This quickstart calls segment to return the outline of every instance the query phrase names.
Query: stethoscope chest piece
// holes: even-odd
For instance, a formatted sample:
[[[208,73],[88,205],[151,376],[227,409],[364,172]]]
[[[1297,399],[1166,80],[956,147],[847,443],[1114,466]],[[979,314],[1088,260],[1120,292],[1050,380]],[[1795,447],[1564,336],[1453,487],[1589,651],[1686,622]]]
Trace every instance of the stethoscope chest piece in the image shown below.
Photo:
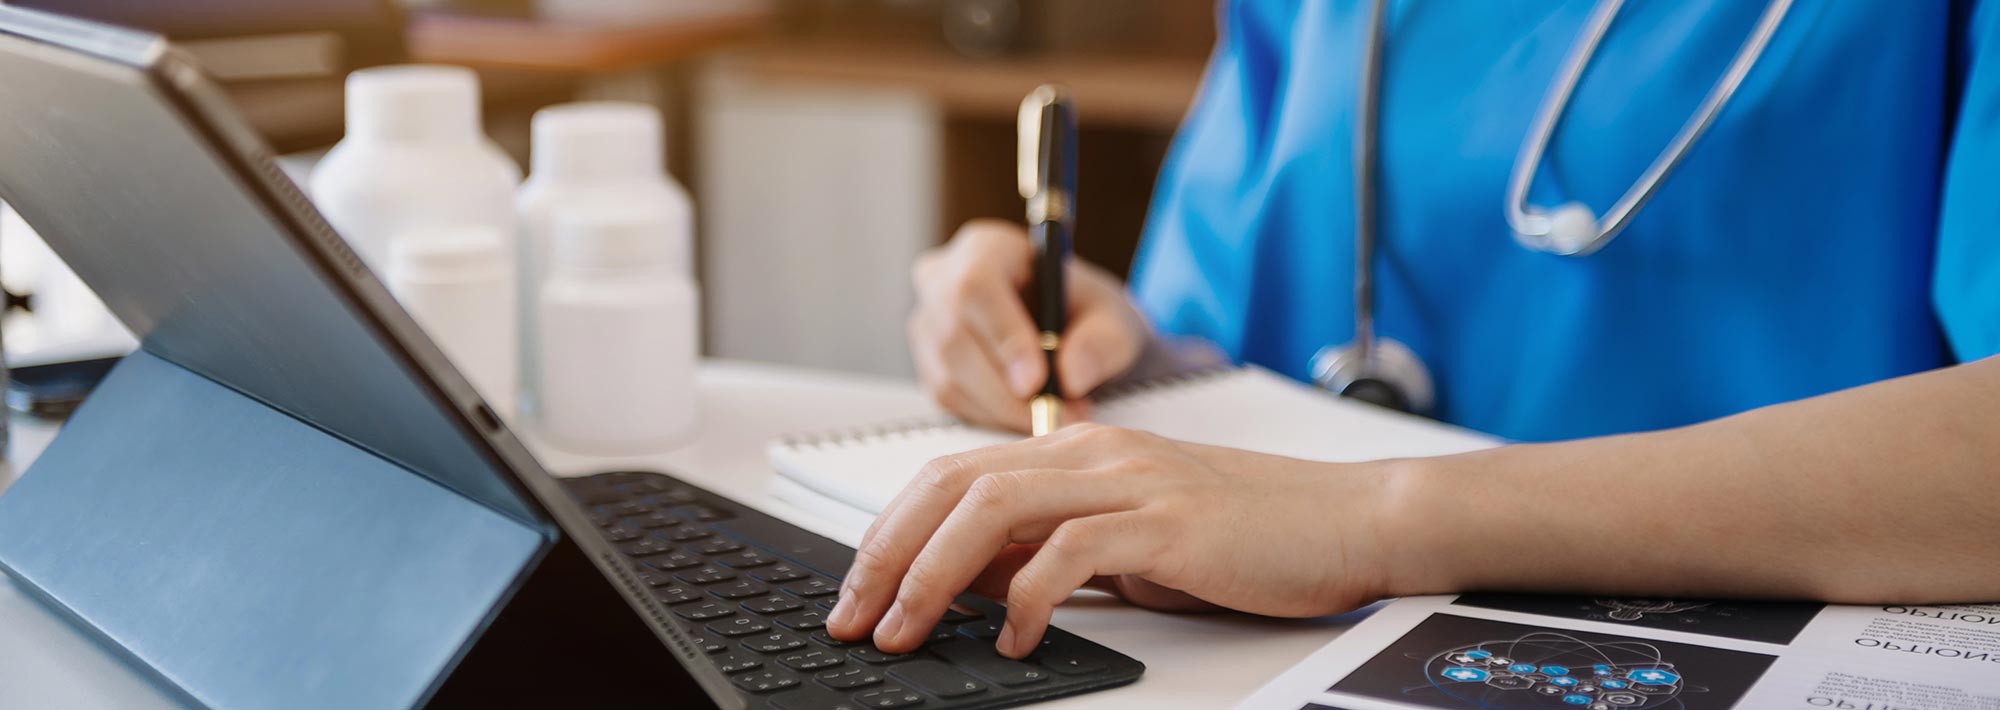
[[[1365,347],[1356,343],[1322,348],[1311,361],[1311,374],[1315,384],[1326,391],[1391,409],[1428,416],[1434,405],[1434,384],[1422,362],[1407,346],[1394,339],[1378,338]]]

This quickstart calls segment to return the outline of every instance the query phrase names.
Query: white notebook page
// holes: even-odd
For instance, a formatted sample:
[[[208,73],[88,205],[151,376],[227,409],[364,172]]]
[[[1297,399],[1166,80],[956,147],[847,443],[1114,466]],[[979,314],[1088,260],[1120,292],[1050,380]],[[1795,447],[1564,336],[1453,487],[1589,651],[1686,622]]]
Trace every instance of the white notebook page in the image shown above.
[[[1454,453],[1497,446],[1497,439],[1440,423],[1343,400],[1257,367],[1246,367],[1141,387],[1098,403],[1093,419],[1103,423],[1146,431],[1177,440],[1232,447],[1311,460],[1354,461]],[[887,423],[844,431],[788,437],[772,443],[767,454],[779,474],[813,492],[873,514],[879,512],[927,462],[937,457],[1016,440],[1020,436],[938,420]]]

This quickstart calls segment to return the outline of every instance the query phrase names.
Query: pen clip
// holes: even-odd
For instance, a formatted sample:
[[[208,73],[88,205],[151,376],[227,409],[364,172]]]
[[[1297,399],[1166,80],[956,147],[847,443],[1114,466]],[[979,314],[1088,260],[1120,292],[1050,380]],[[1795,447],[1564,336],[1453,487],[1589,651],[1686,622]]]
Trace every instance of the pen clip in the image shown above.
[[[1032,91],[1021,103],[1017,127],[1017,180],[1020,193],[1029,203],[1030,222],[1066,221],[1074,192],[1076,167],[1076,113],[1073,101],[1066,89],[1052,84],[1044,84]]]

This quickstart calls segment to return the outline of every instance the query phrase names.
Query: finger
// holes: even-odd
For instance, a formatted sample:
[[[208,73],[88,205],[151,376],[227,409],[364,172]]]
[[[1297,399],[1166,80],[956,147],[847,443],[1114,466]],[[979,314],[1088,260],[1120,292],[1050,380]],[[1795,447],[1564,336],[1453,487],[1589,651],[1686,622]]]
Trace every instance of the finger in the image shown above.
[[[961,453],[932,461],[884,507],[863,537],[859,547],[866,547],[875,535],[911,500],[947,492],[950,497],[937,512],[937,521],[930,523],[933,529],[957,502],[978,474],[1017,470],[1043,469],[1082,470],[1094,468],[1110,457],[1110,453],[1133,445],[1146,436],[1132,431],[1090,423],[1082,423],[1062,429],[1050,436],[1031,438]],[[962,480],[946,481],[930,479],[946,475],[962,476]],[[937,489],[948,486],[954,489],[945,492]]]
[[[992,599],[1004,601],[1013,577],[1032,557],[1039,549],[1040,543],[1030,544],[1011,544],[1002,549],[968,587],[968,591]]]
[[[978,477],[990,472],[1030,468],[1018,465],[1026,460],[1022,450],[1039,448],[1040,438],[941,457],[926,464],[875,519],[856,550],[855,561],[844,578],[840,597],[828,619],[828,632],[841,639],[859,639],[872,630],[891,601],[910,562]]]
[[[1026,399],[1012,395],[995,358],[969,332],[952,327],[949,316],[922,315],[913,323],[912,350],[922,380],[934,398],[948,411],[975,424],[1019,431],[1023,430],[1029,419]]]
[[[1150,512],[1127,511],[1071,520],[1056,529],[1033,558],[1015,576],[1007,597],[1007,618],[995,645],[1000,654],[1017,659],[1025,656],[1036,647],[1047,628],[1054,607],[1098,575],[1146,575],[1169,542],[1163,526]]]
[[[1023,288],[1032,277],[1034,250],[1022,225],[1004,220],[987,218],[971,220],[962,225],[949,242],[948,257],[963,266],[978,265],[994,269],[1015,289]]]
[[[1143,345],[1142,339],[1133,333],[1134,326],[1121,309],[1125,306],[1120,305],[1083,309],[1074,314],[1056,358],[1065,397],[1073,399],[1081,399],[1113,377],[1129,368],[1136,360]]]
[[[958,316],[965,326],[992,355],[1004,371],[1009,390],[1018,398],[1024,400],[1040,389],[1046,376],[1046,361],[1039,345],[1039,331],[1018,291],[994,280],[980,279],[966,282],[954,299]]]
[[[917,648],[947,607],[1009,542],[1040,542],[1065,521],[1135,507],[1145,492],[1126,476],[1065,471],[1018,471],[980,477],[926,542],[903,576],[894,601],[877,626],[874,637],[877,647],[893,652]]]
[[[1107,449],[1130,445],[1134,432],[1086,424],[1066,428],[1050,436],[1023,440],[936,459],[927,464],[879,515],[857,548],[855,562],[844,579],[841,596],[829,618],[828,631],[843,640],[858,638],[874,627],[889,604],[912,560],[977,479],[989,473],[1036,469],[1084,470]]]

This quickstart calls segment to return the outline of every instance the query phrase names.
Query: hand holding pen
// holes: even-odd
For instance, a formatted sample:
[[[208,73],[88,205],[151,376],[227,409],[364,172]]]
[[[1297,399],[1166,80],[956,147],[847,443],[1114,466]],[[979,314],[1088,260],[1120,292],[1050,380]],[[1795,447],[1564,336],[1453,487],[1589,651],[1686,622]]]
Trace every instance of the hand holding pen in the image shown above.
[[[913,271],[917,303],[907,327],[918,376],[936,402],[956,416],[982,426],[1027,432],[1031,421],[1030,399],[1040,394],[1059,394],[1068,420],[1085,418],[1078,408],[1090,391],[1132,369],[1150,340],[1150,330],[1116,276],[1081,259],[1069,259],[1062,271],[1061,297],[1049,302],[1068,306],[1046,309],[1040,302],[1046,295],[1035,277],[1046,252],[1039,253],[1022,226],[1004,220],[977,220],[966,223],[948,243],[923,255]],[[1042,349],[1044,329],[1036,317],[1052,313],[1061,324],[1048,331],[1058,334],[1056,351]],[[1032,192],[1041,192],[1039,136],[1027,144],[1035,159]],[[1073,215],[1074,157],[1067,177],[1057,178],[1071,187],[1068,215]],[[1070,231],[1065,229],[1062,247],[1066,253]],[[1073,127],[1067,144],[1075,146]],[[1039,134],[1040,111],[1034,120]]]

